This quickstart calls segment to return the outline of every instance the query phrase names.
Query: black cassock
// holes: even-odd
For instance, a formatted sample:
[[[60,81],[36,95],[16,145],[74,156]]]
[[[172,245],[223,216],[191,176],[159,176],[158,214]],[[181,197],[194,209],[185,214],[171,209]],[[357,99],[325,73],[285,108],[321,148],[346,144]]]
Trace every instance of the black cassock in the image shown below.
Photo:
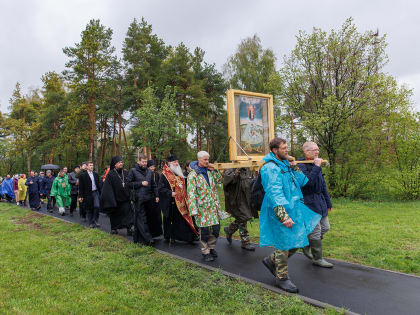
[[[134,220],[134,214],[131,208],[129,193],[127,182],[128,171],[120,169],[118,170],[114,169],[110,170],[103,184],[100,201],[101,203],[101,209],[109,216],[112,230],[132,227]],[[125,183],[123,184],[123,178]]]
[[[171,239],[180,241],[189,242],[196,240],[196,236],[189,225],[180,213],[177,207],[175,200],[172,196],[172,191],[168,181],[165,176],[161,175],[158,187],[159,197],[159,205],[162,210],[164,216],[163,218],[164,238],[167,240]]]

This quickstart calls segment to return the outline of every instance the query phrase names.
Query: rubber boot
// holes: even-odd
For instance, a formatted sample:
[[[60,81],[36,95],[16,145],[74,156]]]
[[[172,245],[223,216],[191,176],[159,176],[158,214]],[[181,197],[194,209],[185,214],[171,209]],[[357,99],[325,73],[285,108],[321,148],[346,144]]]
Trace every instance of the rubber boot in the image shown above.
[[[281,279],[276,278],[276,281],[275,286],[287,292],[292,293],[298,293],[299,290],[298,289],[294,283],[287,277],[285,278]]]
[[[302,248],[302,251],[305,256],[310,260],[312,261],[313,260],[313,256],[310,250],[310,246],[306,246]]]
[[[322,240],[310,240],[310,245],[313,257],[314,257],[313,262],[314,265],[325,268],[331,268],[334,266],[333,265],[322,258]]]

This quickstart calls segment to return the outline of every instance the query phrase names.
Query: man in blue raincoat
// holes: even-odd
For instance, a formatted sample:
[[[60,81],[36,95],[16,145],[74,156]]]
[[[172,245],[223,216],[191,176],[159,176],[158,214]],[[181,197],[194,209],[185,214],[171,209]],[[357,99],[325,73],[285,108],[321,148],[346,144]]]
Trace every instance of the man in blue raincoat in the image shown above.
[[[308,236],[319,223],[321,216],[314,212],[304,205],[301,187],[305,186],[309,180],[303,173],[295,170],[296,162],[288,162],[288,147],[286,141],[281,138],[274,138],[269,144],[271,152],[263,158],[265,164],[261,169],[261,180],[265,193],[260,215],[260,246],[271,246],[275,248],[274,252],[269,256],[263,259],[264,264],[276,278],[276,286],[288,292],[297,293],[298,289],[289,278],[288,273],[288,257],[292,256],[297,250],[308,245]],[[322,159],[315,159],[314,165],[321,165]]]

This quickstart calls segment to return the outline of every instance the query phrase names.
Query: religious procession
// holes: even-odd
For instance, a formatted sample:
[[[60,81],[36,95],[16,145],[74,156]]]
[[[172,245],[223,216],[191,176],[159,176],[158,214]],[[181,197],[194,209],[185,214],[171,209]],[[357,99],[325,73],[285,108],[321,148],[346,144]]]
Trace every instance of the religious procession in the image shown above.
[[[314,265],[324,268],[334,267],[322,257],[322,239],[329,229],[328,214],[332,206],[322,171],[318,145],[313,142],[306,142],[303,146],[304,157],[300,160],[311,162],[303,164],[289,158],[287,141],[276,136],[269,143],[270,152],[263,158],[264,164],[257,174],[247,167],[231,168],[218,171],[217,165],[210,163],[210,154],[205,151],[197,152],[197,161],[186,161],[183,169],[176,155],[170,154],[161,170],[157,170],[154,160],[148,160],[145,155],[139,153],[137,165],[128,170],[124,168],[124,162],[120,156],[114,156],[100,178],[90,161],[84,162],[69,173],[66,167],[61,168],[55,177],[52,170],[32,171],[26,179],[25,174],[4,177],[1,184],[1,200],[23,206],[28,205],[34,211],[39,211],[44,202],[50,213],[56,211],[63,216],[68,215],[72,217],[77,213],[82,221],[87,221],[91,229],[100,227],[99,220],[100,212],[109,216],[111,234],[119,234],[119,230],[126,229],[126,234],[133,237],[134,242],[144,246],[153,246],[156,240],[162,238],[170,244],[179,242],[200,247],[204,262],[213,262],[218,258],[217,245],[221,233],[227,243],[232,244],[232,235],[239,229],[242,251],[255,251],[256,244],[251,243],[247,223],[255,218],[260,218],[260,246],[269,246],[275,248],[271,255],[263,259],[262,263],[275,278],[277,287],[288,292],[297,293],[298,289],[288,275],[288,260],[299,248]],[[235,220],[221,232],[220,221],[230,216]],[[220,204],[219,191],[223,187],[225,207]]]

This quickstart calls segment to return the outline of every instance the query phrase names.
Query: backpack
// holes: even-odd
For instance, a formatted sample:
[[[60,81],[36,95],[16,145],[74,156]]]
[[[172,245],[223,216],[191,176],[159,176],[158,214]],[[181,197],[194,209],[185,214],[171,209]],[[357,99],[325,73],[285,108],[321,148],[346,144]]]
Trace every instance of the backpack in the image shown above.
[[[265,193],[262,183],[261,174],[261,168],[258,176],[252,181],[251,188],[251,207],[252,207],[254,211],[260,211],[262,204],[264,199]],[[274,161],[269,161],[265,164],[272,162],[277,165]]]

